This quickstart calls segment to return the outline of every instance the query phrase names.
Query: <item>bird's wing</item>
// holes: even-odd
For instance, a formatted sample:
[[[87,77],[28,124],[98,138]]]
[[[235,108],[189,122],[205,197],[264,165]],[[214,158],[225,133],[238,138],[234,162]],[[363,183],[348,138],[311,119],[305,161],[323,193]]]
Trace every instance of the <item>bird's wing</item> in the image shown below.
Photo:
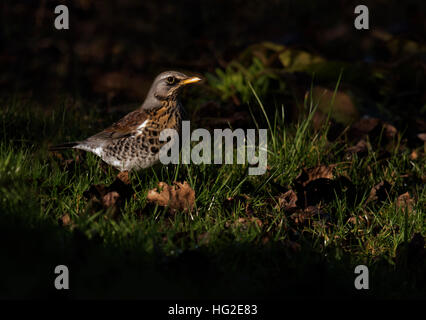
[[[137,110],[128,114],[118,121],[107,128],[101,132],[87,139],[92,141],[95,140],[111,140],[121,138],[135,134],[137,134],[140,129],[143,129],[145,122],[145,126],[148,120],[148,115],[145,111],[141,110]]]

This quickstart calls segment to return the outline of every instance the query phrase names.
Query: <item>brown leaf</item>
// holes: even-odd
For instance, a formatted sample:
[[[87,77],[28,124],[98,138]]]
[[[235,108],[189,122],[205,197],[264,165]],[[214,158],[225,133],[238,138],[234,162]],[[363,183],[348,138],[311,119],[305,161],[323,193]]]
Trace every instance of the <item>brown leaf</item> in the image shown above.
[[[320,86],[313,88],[312,93],[313,100],[318,104],[317,110],[321,112],[326,115],[331,111],[331,117],[338,122],[346,125],[358,119],[359,117],[359,113],[357,108],[351,95],[343,91],[339,91],[335,92],[332,90]],[[317,118],[317,123],[318,125],[318,120],[322,121]]]
[[[363,215],[353,216],[348,219],[348,222],[352,224],[359,224],[363,225],[365,224],[369,227],[373,218],[373,214],[369,213],[370,212],[365,212]]]
[[[417,160],[419,156],[417,151],[415,150],[413,150],[410,155],[411,156],[409,156],[411,160]]]
[[[353,124],[350,129],[349,134],[351,137],[356,138],[362,138],[366,135],[373,131],[380,123],[380,119],[376,118],[361,118],[361,119]]]
[[[351,223],[352,224],[357,224],[357,221],[361,220],[361,217],[359,216],[357,217],[353,216],[349,218],[347,222]]]
[[[351,195],[351,191],[354,187],[350,179],[344,176],[340,176],[334,177],[333,170],[338,164],[333,164],[328,166],[324,165],[309,169],[303,169],[294,182],[294,189],[298,196],[297,205],[303,208],[310,206],[313,206],[330,202],[335,198],[335,195],[343,192],[348,194],[348,199],[352,199]]]
[[[363,139],[361,139],[355,146],[349,147],[345,150],[349,153],[362,155],[366,155],[368,152],[368,146],[367,142]]]
[[[398,131],[397,130],[395,127],[387,123],[385,123],[383,124],[385,136],[389,139],[393,139],[396,136]]]
[[[404,213],[407,209],[407,213],[411,213],[413,209],[414,204],[414,200],[411,198],[409,193],[407,192],[403,194],[402,194],[398,197],[396,202],[396,206],[398,210],[401,209]]]
[[[102,184],[95,185],[91,185],[90,188],[83,193],[84,196],[91,201],[91,202],[95,207],[95,211],[104,208],[104,209],[113,208],[113,213],[115,213],[119,207],[125,203],[125,200],[130,198],[134,193],[132,186],[130,184],[130,180],[127,172],[121,172],[116,178],[109,186]]]
[[[337,165],[332,165],[328,166],[324,165],[319,165],[319,166],[312,168],[306,169],[302,169],[302,173],[296,178],[296,181],[305,187],[306,185],[315,180],[322,179],[327,179],[331,180],[334,178],[333,171],[333,170],[336,166]]]
[[[158,187],[148,191],[147,200],[156,204],[160,206],[168,206],[173,213],[179,210],[188,211],[192,211],[194,207],[195,203],[195,192],[189,185],[186,181],[183,184],[179,182],[174,182],[174,186],[170,186],[164,182],[159,182]],[[158,191],[159,188],[162,191]]]
[[[263,224],[261,220],[255,217],[245,218],[242,217],[235,221],[233,225],[235,227],[246,229],[251,225],[256,223],[259,228],[260,228],[264,225]]]
[[[299,212],[291,215],[290,217],[296,225],[297,224],[304,224],[309,222],[312,218],[312,214],[303,212]]]
[[[99,185],[91,185],[89,189],[83,192],[83,194],[85,197],[93,202],[101,203],[101,199],[108,193],[108,188],[107,186],[102,184],[97,184]]]
[[[351,126],[348,132],[348,135],[351,140],[366,140],[367,135],[369,136],[370,140],[376,143],[380,142],[380,145],[384,146],[393,141],[398,134],[398,130],[392,125],[381,120],[377,118],[362,118]]]
[[[123,171],[125,172],[121,172],[117,175],[117,179],[121,180],[125,185],[130,185],[131,183],[130,177],[129,176],[129,172],[127,171]]]
[[[421,133],[417,134],[417,137],[424,142],[426,142],[426,133]]]
[[[290,190],[278,196],[278,204],[276,207],[280,209],[284,209],[285,211],[289,211],[291,212],[297,209],[298,207],[296,204],[298,198],[296,194],[293,190]]]
[[[296,224],[300,224],[304,225],[307,224],[315,218],[320,218],[324,215],[323,211],[320,207],[316,206],[308,206],[308,207],[303,210],[304,211],[299,211],[291,215],[290,217],[293,221]]]
[[[68,213],[65,214],[61,217],[60,222],[62,225],[63,226],[67,226],[71,224],[71,219]]]
[[[366,202],[367,203],[374,201],[378,201],[381,202],[387,200],[391,187],[390,183],[386,181],[382,181],[371,189],[369,196]]]
[[[120,194],[119,193],[115,191],[110,191],[112,192],[108,192],[104,197],[103,195],[102,202],[103,206],[107,208],[115,206],[120,198]]]

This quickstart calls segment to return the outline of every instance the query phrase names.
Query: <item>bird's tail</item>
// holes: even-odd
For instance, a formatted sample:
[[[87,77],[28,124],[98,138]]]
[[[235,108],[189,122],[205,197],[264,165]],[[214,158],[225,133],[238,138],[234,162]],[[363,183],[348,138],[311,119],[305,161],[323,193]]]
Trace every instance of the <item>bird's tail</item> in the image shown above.
[[[63,150],[75,147],[76,146],[80,143],[78,142],[68,142],[70,143],[66,143],[49,147],[48,150],[51,151],[56,151]]]

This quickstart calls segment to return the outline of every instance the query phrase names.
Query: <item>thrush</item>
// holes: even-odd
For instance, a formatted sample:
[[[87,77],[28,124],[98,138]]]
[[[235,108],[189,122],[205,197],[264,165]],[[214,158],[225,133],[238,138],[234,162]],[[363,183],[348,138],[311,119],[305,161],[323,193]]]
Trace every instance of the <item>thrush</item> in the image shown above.
[[[183,108],[179,99],[180,89],[186,85],[201,81],[199,77],[191,77],[177,71],[169,71],[162,73],[156,77],[143,103],[140,108],[128,114],[121,119],[104,130],[84,140],[72,142],[50,147],[49,151],[55,151],[72,148],[88,151],[95,154],[108,164],[122,171],[137,170],[150,167],[159,161],[159,150],[167,142],[159,140],[161,131],[165,129],[175,129],[180,133]]]

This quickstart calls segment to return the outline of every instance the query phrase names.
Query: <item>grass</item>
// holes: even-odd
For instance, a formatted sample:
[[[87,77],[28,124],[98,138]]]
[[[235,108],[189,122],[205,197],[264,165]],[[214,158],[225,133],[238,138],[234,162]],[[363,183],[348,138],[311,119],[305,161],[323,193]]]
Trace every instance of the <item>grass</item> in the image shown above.
[[[8,99],[1,102],[0,188],[1,192],[0,240],[8,258],[0,267],[1,273],[9,275],[0,286],[0,296],[5,297],[49,297],[61,294],[71,297],[157,298],[306,297],[374,297],[379,298],[424,297],[424,265],[411,262],[409,242],[417,232],[426,237],[426,191],[419,179],[425,176],[425,159],[410,160],[410,149],[401,152],[396,142],[388,158],[380,159],[380,150],[370,149],[367,156],[347,158],[345,151],[346,141],[338,140],[331,142],[326,139],[328,127],[315,132],[311,126],[315,103],[307,97],[305,101],[306,115],[296,124],[285,124],[284,106],[269,117],[258,96],[250,109],[261,108],[268,125],[259,124],[269,130],[268,172],[260,176],[247,176],[247,165],[175,165],[155,167],[130,175],[135,195],[126,202],[114,217],[107,209],[95,209],[83,193],[95,184],[111,184],[117,173],[111,167],[105,170],[97,156],[71,151],[63,153],[64,159],[82,158],[65,167],[62,160],[47,152],[48,145],[83,138],[96,132],[118,118],[89,107],[82,102],[64,104],[48,111],[21,99]],[[296,187],[296,180],[302,169],[320,165],[336,165],[335,176],[345,176],[351,183],[351,189],[337,188],[328,202],[320,201],[321,215],[302,224],[295,223],[288,212],[277,205],[279,194]],[[146,193],[161,181],[171,184],[175,181],[187,181],[196,193],[196,210],[191,214],[180,212],[171,215],[167,208],[147,204]],[[72,291],[58,293],[53,287],[54,267],[60,264],[69,265]],[[356,291],[353,285],[355,267],[358,263],[370,267],[371,291]],[[381,202],[366,202],[372,187],[385,180],[392,184],[387,198]],[[397,207],[397,196],[408,191],[415,201],[410,211]],[[71,219],[71,226],[61,226],[61,219],[66,213]]]

